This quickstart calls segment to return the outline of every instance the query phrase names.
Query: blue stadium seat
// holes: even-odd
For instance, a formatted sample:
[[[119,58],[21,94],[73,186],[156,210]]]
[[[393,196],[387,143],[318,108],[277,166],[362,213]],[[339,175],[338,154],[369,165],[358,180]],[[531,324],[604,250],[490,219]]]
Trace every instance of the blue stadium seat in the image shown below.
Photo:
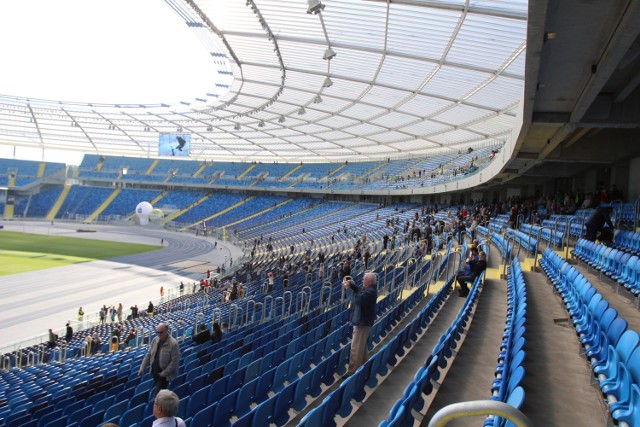
[[[146,404],[141,404],[124,412],[117,425],[126,426],[130,426],[136,423],[144,418],[144,414],[146,406]]]
[[[201,427],[209,427],[213,426],[213,422],[214,416],[216,412],[218,403],[216,402],[210,405],[209,405],[202,409],[193,416],[192,420],[191,425]]]
[[[236,390],[231,392],[225,396],[218,402],[218,406],[215,413],[213,420],[213,425],[217,427],[226,427],[230,425],[230,421],[229,420],[233,414],[235,410],[235,406],[237,397],[240,391]]]
[[[104,415],[104,411],[97,411],[92,414],[87,416],[81,420],[78,424],[78,427],[93,427],[98,426],[102,423]]]
[[[117,403],[106,410],[104,414],[104,421],[110,420],[116,417],[121,417],[129,408],[129,400],[124,400]]]
[[[270,425],[273,421],[275,410],[276,401],[278,397],[277,395],[268,399],[262,403],[257,406],[254,411],[255,412],[254,417],[252,423],[252,427],[270,427]]]
[[[227,376],[220,379],[211,385],[208,397],[208,402],[212,402],[219,401],[226,393],[229,377]]]
[[[617,409],[612,412],[612,418],[618,422],[626,422],[630,426],[635,426],[640,425],[640,387],[636,384],[631,385],[631,392],[629,404],[627,408],[623,408]]]
[[[206,386],[192,394],[189,400],[189,404],[187,405],[186,412],[185,416],[189,417],[193,416],[198,412],[207,406],[208,402],[209,402],[208,398],[212,385]]]
[[[237,396],[237,400],[235,406],[235,412],[238,417],[241,417],[250,412],[251,408],[250,406],[253,401],[257,384],[259,379],[255,379],[243,385],[239,392]]]
[[[286,386],[277,396],[277,398],[273,412],[273,416],[272,421],[274,423],[279,427],[280,427],[287,423],[289,419],[289,414],[288,412],[290,407],[293,402],[295,396],[295,392],[297,384],[293,383]]]
[[[264,402],[269,398],[268,394],[272,387],[276,368],[271,368],[259,377],[256,386],[254,397],[255,402],[260,403]]]
[[[43,427],[68,427],[67,418],[68,418],[66,415],[51,421],[44,425]]]

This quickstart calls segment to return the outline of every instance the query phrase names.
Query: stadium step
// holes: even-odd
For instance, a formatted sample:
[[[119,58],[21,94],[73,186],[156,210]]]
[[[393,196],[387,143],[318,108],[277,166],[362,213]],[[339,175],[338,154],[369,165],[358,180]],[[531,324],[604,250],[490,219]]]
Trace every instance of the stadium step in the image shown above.
[[[85,219],[86,222],[91,222],[99,216],[109,205],[118,195],[121,191],[121,188],[116,188],[103,202],[94,212]]]
[[[464,302],[464,298],[459,298],[454,290],[449,296],[445,303],[417,341],[405,354],[383,379],[379,380],[379,385],[373,390],[369,390],[366,399],[360,404],[356,405],[352,414],[347,420],[336,420],[337,425],[358,426],[369,425],[373,426],[378,425],[381,421],[386,420],[394,403],[401,397],[406,387],[413,378],[418,369],[425,364],[427,358],[438,341],[456,317]],[[415,316],[410,315],[403,320],[407,323]]]
[[[52,207],[51,208],[46,217],[47,220],[53,220],[56,216],[66,198],[70,191],[72,185],[65,185],[62,191]]]
[[[554,293],[553,288],[547,281],[543,273],[525,272],[523,268],[528,298],[528,314],[525,350],[526,354],[523,365],[526,373],[522,385],[527,394],[522,410],[536,426],[556,426],[577,425],[602,426],[607,425],[608,412],[598,390],[590,384],[592,376],[591,371],[584,356],[580,355],[581,348],[573,328],[567,321],[568,316],[558,295]]]

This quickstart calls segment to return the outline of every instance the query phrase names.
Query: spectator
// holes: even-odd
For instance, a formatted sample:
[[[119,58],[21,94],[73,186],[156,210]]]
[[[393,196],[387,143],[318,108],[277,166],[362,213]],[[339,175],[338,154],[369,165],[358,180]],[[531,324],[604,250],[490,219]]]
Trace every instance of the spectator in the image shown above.
[[[362,288],[357,286],[350,276],[345,277],[342,282],[345,289],[354,291],[351,310],[351,322],[353,326],[353,332],[349,364],[347,372],[342,378],[350,377],[360,366],[366,362],[368,355],[368,337],[376,317],[375,311],[377,298],[376,277],[375,273],[365,273],[363,280],[363,284]]]
[[[154,397],[162,389],[166,389],[168,384],[178,373],[180,359],[179,346],[176,340],[170,336],[168,326],[163,323],[159,323],[156,328],[157,335],[151,343],[137,375],[141,376],[144,372],[147,365],[151,365],[151,374],[154,380]]]
[[[473,282],[476,278],[480,276],[487,266],[486,258],[486,254],[484,251],[480,251],[478,255],[478,261],[472,260],[468,262],[470,266],[470,270],[469,274],[465,274],[457,276],[456,279],[458,283],[460,288],[458,292],[460,297],[465,297],[468,295],[469,291],[467,284],[467,282]]]
[[[48,332],[49,332],[48,345],[49,348],[55,348],[57,344],[57,342],[58,336],[51,330],[53,329],[49,329]]]
[[[110,341],[109,352],[114,352],[119,350],[119,340],[117,336],[112,336]]]
[[[202,344],[210,340],[211,339],[211,335],[205,324],[200,324],[197,329],[197,333],[194,334],[192,338],[195,344]]]
[[[273,290],[274,280],[274,276],[272,272],[268,272],[267,277],[268,275],[268,285],[267,292],[271,293]]]
[[[590,241],[594,242],[600,232],[601,234],[607,225],[610,228],[611,232],[607,233],[607,238],[610,234],[610,239],[603,238],[599,239],[604,242],[610,241],[613,236],[613,224],[610,217],[613,209],[609,206],[599,206],[591,215],[585,223],[586,229],[586,234],[585,238]]]
[[[173,392],[169,390],[160,390],[155,397],[153,408],[153,414],[156,419],[153,423],[153,427],[186,427],[186,425],[182,419],[176,416],[179,408],[179,397]]]
[[[124,344],[125,346],[129,346],[135,344],[131,341],[135,340],[136,336],[135,333],[135,329],[131,328],[128,334],[124,340]]]
[[[154,314],[154,306],[150,300],[149,303],[147,310],[147,313],[149,317],[152,317]]]
[[[90,347],[90,353],[93,355],[98,353],[101,349],[101,340],[98,335],[95,331],[92,335]]]
[[[351,276],[351,269],[349,261],[348,260],[344,262],[340,268],[340,278],[343,279],[346,277]]]
[[[70,342],[73,337],[73,329],[70,325],[70,321],[66,323],[66,329],[65,340],[68,344]]]
[[[216,322],[214,322],[213,327],[213,333],[211,337],[212,341],[217,342],[219,342],[222,338],[223,334],[219,324]]]

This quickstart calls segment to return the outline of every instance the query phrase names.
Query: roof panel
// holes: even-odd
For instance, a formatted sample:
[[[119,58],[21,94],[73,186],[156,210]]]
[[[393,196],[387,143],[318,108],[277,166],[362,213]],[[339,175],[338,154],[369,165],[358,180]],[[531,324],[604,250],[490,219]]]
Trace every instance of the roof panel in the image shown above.
[[[430,0],[422,2],[394,2],[359,0],[326,0],[322,15],[306,14],[308,3],[303,0],[256,1],[193,0],[211,22],[200,21],[195,34],[207,44],[215,37],[224,52],[213,60],[223,73],[198,97],[191,96],[179,105],[94,105],[56,102],[0,96],[0,138],[36,148],[67,144],[71,148],[97,152],[146,155],[144,148],[154,144],[161,132],[191,132],[200,159],[283,159],[303,161],[385,158],[427,153],[452,144],[466,144],[509,133],[515,124],[517,107],[523,94],[527,1],[521,0]],[[178,19],[201,20],[187,2]],[[329,45],[337,54],[332,60],[322,59]]]

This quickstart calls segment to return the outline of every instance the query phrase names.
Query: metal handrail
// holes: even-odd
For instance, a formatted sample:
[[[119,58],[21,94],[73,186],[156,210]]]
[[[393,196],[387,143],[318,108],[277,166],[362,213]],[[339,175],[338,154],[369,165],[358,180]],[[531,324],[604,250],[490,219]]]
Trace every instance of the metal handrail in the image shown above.
[[[466,417],[477,416],[495,415],[510,421],[517,427],[534,427],[533,423],[526,415],[516,408],[504,402],[489,400],[478,400],[451,404],[437,411],[430,421],[427,427],[443,427],[451,421],[455,419]]]
[[[537,240],[534,256],[533,271],[536,271],[537,258],[538,252],[538,246],[540,241],[541,235],[543,229],[547,229],[551,234],[551,230],[549,227],[545,226],[541,226],[538,231],[537,237],[538,241]],[[550,239],[552,238],[551,236]]]
[[[444,282],[448,283],[451,278],[453,278],[459,269],[464,255],[461,251],[453,251],[448,258],[447,263],[447,272],[446,281]],[[452,264],[451,260],[453,259],[453,266],[454,266],[451,270],[451,276],[449,276],[449,265]],[[456,257],[458,262],[456,267]]]
[[[251,299],[246,300],[245,309],[245,320],[244,324],[254,323],[253,322],[255,317],[256,309],[256,304],[255,300]],[[251,312],[251,319],[249,319],[249,317]]]
[[[612,213],[615,215],[615,219],[614,226],[616,229],[620,229],[620,224],[622,220],[623,204],[622,200],[617,199],[619,200],[610,201],[610,205],[612,209]],[[616,202],[619,206],[620,211],[619,212],[619,216],[614,206]]]
[[[223,316],[222,311],[218,308],[214,308],[212,311],[212,323],[211,321],[212,329],[213,331],[213,324],[217,322],[220,327],[221,325]]]
[[[633,230],[636,231],[638,227],[638,212],[640,209],[640,198],[637,198],[635,202],[634,203],[634,226]]]
[[[571,232],[571,226],[574,220],[582,221],[581,222],[580,232],[578,235],[578,239],[580,239],[583,231],[584,225],[585,220],[583,216],[579,216],[578,218],[577,216],[570,219],[567,224],[566,235],[566,240],[565,247],[566,245],[565,257],[565,261],[569,260],[568,259],[569,253],[569,248]]]
[[[238,314],[238,311],[242,312],[242,309],[236,304],[231,304],[229,308],[227,313],[228,317],[229,330],[233,330],[235,328]],[[237,325],[240,326],[242,325]]]
[[[271,313],[273,309],[274,305],[274,301],[273,296],[269,295],[268,295],[264,297],[263,302],[263,314],[262,321],[264,321],[271,318]],[[268,310],[267,308],[268,304],[266,303],[270,303],[270,306]]]
[[[281,301],[282,310],[280,315],[280,319],[283,319],[284,317],[285,305],[284,300],[285,299],[281,296],[274,298],[274,304],[272,310],[272,317],[275,318],[277,317],[277,307],[278,301]]]
[[[282,293],[283,303],[285,307],[286,305],[286,311],[283,313],[285,317],[289,316],[291,313],[291,308],[293,301],[293,295],[291,291],[286,291]],[[287,299],[287,295],[289,298],[289,302],[290,303],[286,304]]]
[[[199,333],[198,328],[200,324],[204,324],[205,322],[205,318],[204,313],[200,312],[199,312],[195,314],[194,319],[195,320],[193,328],[194,334]]]
[[[503,261],[503,269],[502,278],[506,277],[506,271],[508,262],[511,257],[511,253],[513,249],[513,246],[515,243],[515,236],[511,235],[505,238],[505,255]],[[512,245],[509,245],[509,241],[511,241]]]
[[[332,289],[332,287],[330,286],[323,285],[320,290],[320,301],[319,306],[321,307],[325,307],[323,306],[329,307],[331,303]],[[328,291],[328,297],[326,301],[325,300],[325,294],[327,289]]]
[[[263,312],[264,311],[262,302],[256,302],[252,318],[252,322],[262,322],[264,318],[264,312],[258,321],[257,317],[258,313],[262,311]]]
[[[308,297],[303,311],[301,314],[305,315],[309,312],[312,295],[312,291],[310,287],[309,286],[305,286],[301,289],[301,293],[307,292],[308,290]]]

